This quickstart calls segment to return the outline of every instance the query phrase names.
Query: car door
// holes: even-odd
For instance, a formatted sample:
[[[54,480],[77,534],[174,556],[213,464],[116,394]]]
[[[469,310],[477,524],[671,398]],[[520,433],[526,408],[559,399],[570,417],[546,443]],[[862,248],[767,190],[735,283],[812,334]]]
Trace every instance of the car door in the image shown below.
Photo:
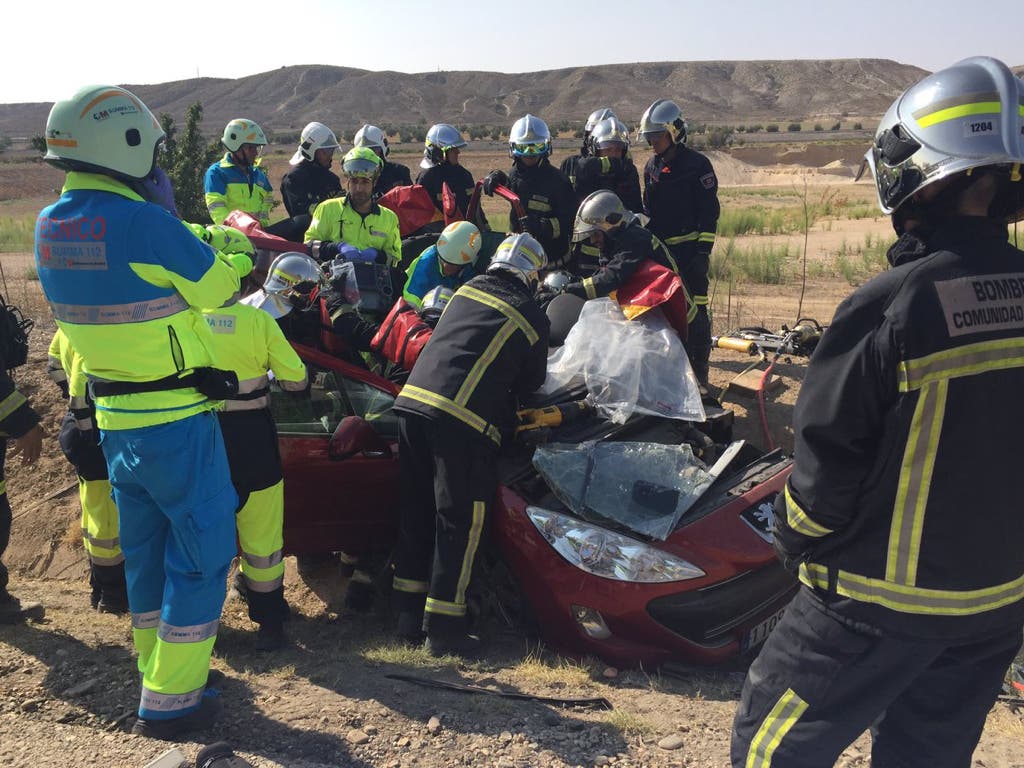
[[[319,351],[295,345],[309,372],[310,385],[304,393],[288,393],[271,384],[271,409],[278,431],[285,490],[284,545],[285,554],[310,554],[343,550],[351,555],[391,550],[396,537],[398,491],[397,418],[392,409],[397,389],[391,382]],[[388,450],[366,449],[340,461],[329,458],[329,440],[343,418],[352,416],[363,418],[384,441]]]

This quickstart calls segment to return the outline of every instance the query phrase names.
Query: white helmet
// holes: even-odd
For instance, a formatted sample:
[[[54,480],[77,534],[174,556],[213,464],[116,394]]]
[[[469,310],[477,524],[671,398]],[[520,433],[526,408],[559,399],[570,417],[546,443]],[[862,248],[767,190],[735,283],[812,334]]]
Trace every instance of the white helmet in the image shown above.
[[[909,88],[893,103],[879,124],[874,142],[865,159],[875,178],[879,205],[885,214],[893,214],[918,191],[944,178],[978,168],[1002,166],[1005,171],[997,196],[989,210],[991,216],[1014,221],[1024,216],[1024,186],[1020,167],[1024,162],[1024,82],[1013,74],[1003,62],[987,57],[972,57],[934,73]]]
[[[451,289],[443,286],[437,286],[427,292],[423,298],[422,304],[418,311],[419,316],[430,326],[435,326],[444,310],[454,294]]]
[[[56,102],[49,113],[45,133],[47,151],[44,160],[62,169],[110,174],[134,180],[144,180],[152,171],[158,146],[166,136],[155,117],[142,101],[125,89],[115,86],[87,86],[68,99]]]
[[[617,116],[611,108],[603,107],[596,110],[590,114],[586,122],[584,130],[585,135],[585,139],[590,135],[598,123],[609,118],[617,118]]]
[[[610,234],[635,220],[635,214],[627,210],[617,195],[610,190],[598,190],[588,195],[580,205],[574,222],[572,242],[580,242],[587,239],[593,233],[599,231]]]
[[[437,251],[440,258],[447,263],[459,266],[463,266],[474,263],[482,245],[482,236],[478,228],[468,221],[459,221],[447,225],[441,233],[436,244]]]
[[[292,306],[308,306],[314,289],[321,287],[324,277],[319,265],[308,255],[298,252],[285,252],[276,257],[271,264],[262,287],[263,298],[260,307],[276,317],[280,317],[287,313],[287,309],[283,314],[274,315],[274,312],[287,305],[289,311]]]
[[[646,140],[648,136],[664,132],[668,132],[673,144],[685,144],[686,136],[686,124],[680,108],[675,102],[665,99],[659,99],[652,103],[643,114],[638,132],[638,138]]]
[[[545,157],[551,153],[551,135],[548,127],[543,120],[528,113],[514,123],[509,134],[509,152],[511,157],[534,156]]]
[[[461,133],[453,126],[449,124],[434,124],[428,131],[425,138],[424,158],[421,160],[420,167],[426,169],[444,162],[448,150],[465,147],[467,143],[462,137]]]
[[[226,125],[221,142],[232,153],[237,152],[242,145],[251,144],[262,146],[268,144],[267,138],[258,124],[251,120],[242,118],[232,120]]]
[[[594,152],[617,144],[621,145],[624,153],[628,152],[630,146],[629,129],[615,117],[611,117],[598,122],[594,127],[590,136],[591,147]]]
[[[382,158],[386,158],[390,152],[388,140],[385,132],[380,128],[374,125],[366,124],[361,127],[355,134],[353,142],[354,146],[359,147],[369,147],[379,154]]]
[[[321,149],[332,149],[340,148],[335,135],[325,124],[318,122],[311,122],[305,126],[300,135],[300,145],[289,161],[290,165],[297,165],[304,159],[310,161],[314,160],[316,152]]]
[[[509,235],[498,247],[487,269],[487,273],[506,272],[517,278],[531,291],[536,287],[540,271],[547,266],[547,257],[540,243],[528,233]]]

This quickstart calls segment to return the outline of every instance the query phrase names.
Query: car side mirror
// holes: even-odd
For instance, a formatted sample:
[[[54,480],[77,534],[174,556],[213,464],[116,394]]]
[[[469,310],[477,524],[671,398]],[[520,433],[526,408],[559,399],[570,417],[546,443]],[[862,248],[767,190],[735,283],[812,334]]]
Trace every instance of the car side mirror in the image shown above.
[[[392,452],[389,445],[372,427],[369,423],[359,416],[347,416],[341,420],[331,437],[328,449],[328,458],[334,461],[340,461],[360,454],[368,458],[391,458]]]

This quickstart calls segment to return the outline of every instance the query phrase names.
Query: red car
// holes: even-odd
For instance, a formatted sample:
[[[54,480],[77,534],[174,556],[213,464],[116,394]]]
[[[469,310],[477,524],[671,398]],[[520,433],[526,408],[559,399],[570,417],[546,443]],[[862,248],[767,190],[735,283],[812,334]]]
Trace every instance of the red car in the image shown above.
[[[619,666],[653,666],[672,661],[693,664],[715,664],[757,647],[775,625],[798,584],[776,561],[771,544],[771,502],[788,475],[790,461],[778,451],[765,455],[746,445],[663,541],[642,536],[613,520],[584,519],[560,503],[532,463],[534,448],[517,442],[501,456],[501,486],[492,519],[489,552],[481,552],[481,575],[474,580],[477,608],[535,630],[547,644],[571,655],[592,654]],[[391,408],[399,388],[393,383],[316,350],[296,347],[310,368],[312,385],[303,399],[281,391],[272,394],[272,408],[279,432],[285,479],[285,551],[290,554],[342,551],[364,554],[387,554],[396,538],[398,485],[397,419]],[[595,417],[560,428],[554,437],[562,444],[596,440],[679,444],[684,423],[651,416],[635,416],[621,426]],[[709,413],[712,437],[729,442],[731,412]]]

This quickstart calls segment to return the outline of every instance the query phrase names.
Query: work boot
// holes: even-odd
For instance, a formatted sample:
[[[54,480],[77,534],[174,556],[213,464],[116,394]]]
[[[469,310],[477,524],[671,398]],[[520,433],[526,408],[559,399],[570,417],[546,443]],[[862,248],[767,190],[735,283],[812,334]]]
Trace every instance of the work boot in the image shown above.
[[[371,612],[375,601],[376,592],[372,583],[360,581],[349,581],[343,600],[343,608],[346,612],[363,614]]]
[[[195,763],[196,768],[251,768],[251,763],[234,754],[230,745],[226,742],[216,742],[201,749],[197,755]]]
[[[98,600],[94,606],[98,612],[118,615],[122,615],[129,612],[129,607],[127,595],[115,589],[104,589],[101,592]]]
[[[398,614],[395,630],[395,635],[399,642],[410,647],[418,647],[423,646],[426,636],[422,628],[423,617],[421,612],[419,613],[407,611],[403,611]]]
[[[286,645],[287,639],[282,623],[264,623],[259,626],[254,643],[254,647],[260,651],[270,652],[280,650]]]
[[[41,603],[35,602],[22,601],[3,590],[0,594],[0,624],[9,624],[20,623],[27,620],[38,622],[45,617],[45,608]]]
[[[204,730],[211,727],[220,716],[223,710],[223,704],[219,695],[212,691],[206,691],[203,696],[198,709],[183,716],[169,719],[157,720],[138,718],[132,728],[131,733],[151,738],[169,741],[178,739],[180,735],[187,732]]]
[[[233,576],[232,581],[228,596],[229,599],[238,599],[244,602],[248,603],[249,599],[249,591],[243,575],[240,570],[235,570]]]
[[[426,651],[433,657],[440,657],[449,655],[458,656],[464,659],[475,659],[480,655],[483,644],[479,636],[461,632],[432,632],[428,630],[425,646]]]

